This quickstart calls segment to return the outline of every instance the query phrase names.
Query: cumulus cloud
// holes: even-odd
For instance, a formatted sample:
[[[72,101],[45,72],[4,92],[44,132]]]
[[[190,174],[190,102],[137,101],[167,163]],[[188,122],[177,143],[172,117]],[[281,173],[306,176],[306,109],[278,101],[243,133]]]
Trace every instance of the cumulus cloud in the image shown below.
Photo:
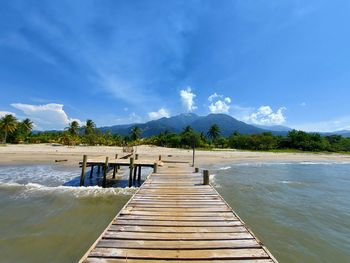
[[[278,125],[283,123],[286,121],[286,117],[284,115],[284,111],[287,109],[284,107],[279,108],[275,113],[270,106],[260,106],[257,111],[252,113],[248,116],[246,117],[246,121],[248,121],[255,124],[264,125]]]
[[[60,104],[53,103],[41,105],[35,105],[19,103],[12,103],[11,106],[21,111],[37,125],[38,129],[50,130],[53,129],[62,129],[66,127],[70,122],[74,121],[78,121],[81,126],[82,123],[79,119],[69,118],[65,111],[63,109],[64,105]]]
[[[12,112],[6,111],[0,111],[0,118],[5,116],[6,115],[11,115],[16,116],[16,114]]]
[[[220,95],[215,92],[215,93],[211,95],[208,97],[208,101],[211,102],[209,106],[208,106],[211,113],[228,113],[231,106],[230,107],[231,100],[229,97],[225,97],[222,95]]]
[[[170,114],[166,109],[162,108],[161,107],[158,111],[154,112],[149,112],[148,115],[149,119],[154,120],[159,119],[163,117],[167,117],[167,119],[170,115]]]
[[[196,96],[192,91],[190,87],[187,87],[189,88],[180,91],[180,95],[183,106],[187,109],[186,110],[190,112],[198,108],[195,105],[194,99]]]

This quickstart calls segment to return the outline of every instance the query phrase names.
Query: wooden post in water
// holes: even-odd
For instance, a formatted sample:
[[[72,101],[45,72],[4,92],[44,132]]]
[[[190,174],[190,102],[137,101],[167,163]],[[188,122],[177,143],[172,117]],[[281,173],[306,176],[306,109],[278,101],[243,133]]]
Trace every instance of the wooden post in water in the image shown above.
[[[87,155],[83,155],[83,159],[82,170],[80,180],[80,186],[83,186],[84,184],[85,176],[87,161]]]
[[[115,164],[113,167],[113,179],[115,179],[117,168]]]
[[[91,165],[90,178],[94,177],[93,176],[93,173],[94,167],[95,166]]]
[[[140,184],[141,180],[141,166],[139,166],[138,171],[138,179],[137,179]]]
[[[108,169],[108,157],[106,157],[104,168],[104,172],[103,179],[102,187],[105,188],[106,186],[106,180]]]
[[[132,156],[130,159],[130,164],[129,179],[129,187],[133,186],[132,185],[132,179],[134,164],[134,159]]]
[[[118,171],[119,165],[115,165],[114,168],[113,174],[113,178],[115,178],[115,175]],[[115,157],[115,159],[118,159],[118,154],[116,154]]]
[[[97,173],[99,174],[100,172],[101,167],[102,166],[98,165]]]
[[[209,185],[209,171],[207,170],[203,170],[203,185]]]
[[[133,181],[135,185],[136,180],[137,172],[137,171],[139,168],[136,164],[134,167]],[[135,154],[135,160],[138,160],[139,155],[137,154]]]
[[[153,169],[153,173],[157,173],[158,165],[157,161],[156,163],[155,161]]]
[[[198,173],[199,172],[199,168],[197,166],[195,169],[195,173]]]

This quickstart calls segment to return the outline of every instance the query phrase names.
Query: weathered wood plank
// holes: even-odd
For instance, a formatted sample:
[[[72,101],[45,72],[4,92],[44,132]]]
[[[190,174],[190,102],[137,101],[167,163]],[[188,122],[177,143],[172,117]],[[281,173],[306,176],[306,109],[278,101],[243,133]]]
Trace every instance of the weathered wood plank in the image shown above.
[[[239,220],[233,221],[216,221],[212,220],[204,221],[189,221],[191,220],[185,221],[165,220],[158,221],[154,220],[122,220],[118,219],[112,223],[118,225],[129,225],[150,226],[200,226],[204,227],[213,226],[233,226],[242,225],[242,224]]]
[[[155,259],[208,259],[244,259],[249,258],[253,259],[264,258],[269,258],[268,254],[262,249],[257,248],[247,249],[224,249],[196,250],[168,250],[165,254],[163,250],[158,250],[154,249],[152,250],[130,249],[97,248],[92,250],[90,256],[93,257],[132,258],[139,258],[144,259],[148,258]]]
[[[226,206],[216,206],[208,207],[210,206],[202,207],[187,207],[183,206],[177,207],[146,207],[142,206],[130,205],[128,210],[123,210],[123,212],[126,211],[149,211],[170,212],[175,213],[182,212],[180,213],[193,212],[231,212],[231,210]]]
[[[235,215],[231,214],[232,215],[222,216],[214,216],[210,217],[202,216],[191,217],[183,216],[159,216],[139,215],[120,215],[116,221],[119,220],[142,220],[167,221],[179,221],[177,222],[186,221],[208,221],[212,222],[217,221],[239,221],[237,217]]]
[[[104,236],[105,239],[128,239],[151,240],[221,240],[244,239],[250,239],[254,237],[248,232],[244,233],[164,233],[132,232],[121,232],[107,231]]]
[[[215,226],[213,227],[204,227],[206,228],[199,226],[195,227],[191,226],[187,227],[179,226],[174,226],[170,227],[164,226],[141,226],[119,225],[112,225],[109,230],[112,231],[116,231],[139,232],[150,232],[154,233],[158,232],[171,233],[230,233],[247,232],[246,228],[242,226],[222,227]]]
[[[195,250],[206,249],[210,249],[217,248],[215,249],[242,248],[260,248],[261,246],[255,239],[235,240],[213,240],[207,241],[197,240],[196,242],[183,240],[173,241],[175,240],[167,241],[141,240],[124,240],[112,239],[114,240],[102,239],[97,245],[97,247],[103,248],[132,248],[139,249],[137,248],[146,249],[190,249]]]
[[[177,260],[173,261],[165,260],[158,259],[160,260],[150,259],[130,259],[128,258],[127,260],[122,258],[98,258],[90,257],[83,262],[88,263],[141,263],[139,262],[148,263],[167,263],[171,262],[182,263],[194,263],[192,262],[201,263],[253,263],[273,263],[274,261],[270,259],[244,259],[240,260],[240,259],[229,260],[225,259],[215,260],[195,260],[197,261],[189,260]]]

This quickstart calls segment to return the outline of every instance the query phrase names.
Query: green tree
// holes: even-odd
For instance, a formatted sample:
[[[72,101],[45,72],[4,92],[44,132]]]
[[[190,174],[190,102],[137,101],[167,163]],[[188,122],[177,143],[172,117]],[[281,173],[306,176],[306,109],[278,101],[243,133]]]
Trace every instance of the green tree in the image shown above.
[[[79,123],[76,121],[72,121],[69,126],[68,128],[68,132],[72,135],[74,135],[72,136],[78,135],[79,131]]]
[[[214,143],[219,136],[220,134],[220,129],[218,125],[216,124],[212,124],[207,133],[207,135]]]
[[[84,128],[84,131],[85,135],[89,135],[94,134],[96,127],[95,123],[90,119],[89,118],[86,122],[86,124]]]
[[[131,130],[130,135],[131,140],[135,141],[139,139],[141,135],[141,130],[138,126],[134,126]]]
[[[25,134],[30,134],[33,128],[33,122],[29,119],[27,118],[23,120],[20,124],[22,126],[23,132],[27,133]]]
[[[33,126],[33,122],[29,119],[27,118],[17,124],[17,128],[15,132],[11,135],[9,139],[10,141],[18,143],[19,142],[23,142],[29,139],[28,138],[28,137],[31,133]]]
[[[16,131],[18,123],[16,118],[12,115],[10,114],[6,114],[0,121],[0,130],[3,132],[4,136],[3,143],[6,143],[8,134],[10,134]]]
[[[189,125],[187,126],[183,129],[183,133],[193,132],[193,128]]]

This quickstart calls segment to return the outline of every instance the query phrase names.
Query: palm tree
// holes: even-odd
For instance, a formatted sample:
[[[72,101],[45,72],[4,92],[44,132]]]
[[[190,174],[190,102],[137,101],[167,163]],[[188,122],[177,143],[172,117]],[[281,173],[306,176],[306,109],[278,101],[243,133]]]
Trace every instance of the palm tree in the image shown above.
[[[85,129],[85,135],[88,135],[93,134],[96,127],[95,123],[90,119],[89,118],[86,122]]]
[[[217,124],[213,124],[209,129],[207,133],[207,135],[211,140],[215,142],[218,137],[219,137],[220,133],[220,129],[218,125]]]
[[[69,126],[68,128],[68,132],[72,135],[78,135],[79,129],[79,123],[76,121],[72,121]]]
[[[25,119],[20,123],[24,133],[28,134],[32,131],[33,127],[33,122],[29,119],[27,118]]]
[[[13,116],[14,115],[8,114],[1,118],[0,123],[0,129],[4,134],[4,138],[3,142],[6,143],[8,134],[13,132],[16,131],[18,122],[17,123],[17,119]]]
[[[141,133],[141,129],[137,126],[135,126],[131,129],[131,133],[130,136],[133,141],[134,141],[140,138]]]

